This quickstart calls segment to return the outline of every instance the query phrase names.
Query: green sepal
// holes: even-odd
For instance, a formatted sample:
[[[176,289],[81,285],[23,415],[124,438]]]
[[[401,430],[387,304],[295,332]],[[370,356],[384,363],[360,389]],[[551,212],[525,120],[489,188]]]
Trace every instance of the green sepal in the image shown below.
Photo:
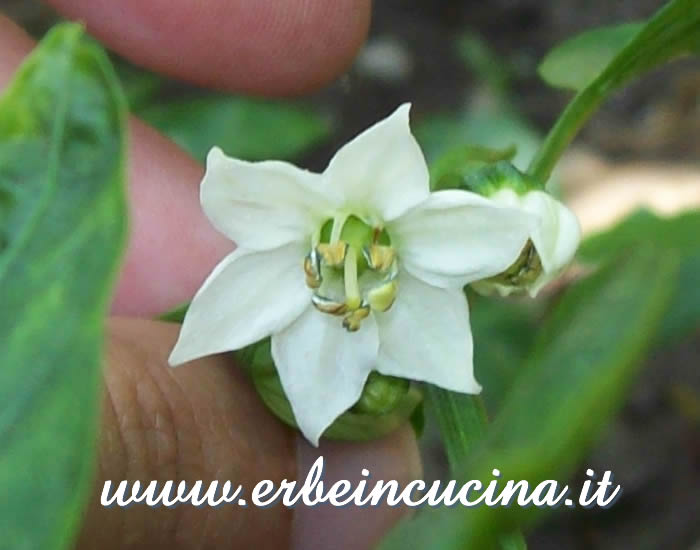
[[[503,188],[507,188],[511,189],[520,195],[522,195],[534,190],[544,190],[544,185],[535,179],[519,170],[508,161],[500,161],[493,164],[486,165],[479,169],[469,174],[464,178],[459,188],[464,190],[471,191],[484,196],[490,196]]]
[[[190,303],[186,302],[174,308],[163,313],[157,317],[158,320],[166,322],[179,323],[181,324],[184,321],[185,315],[189,307]]]
[[[491,164],[501,161],[512,161],[517,151],[516,146],[511,146],[506,149],[498,150],[476,145],[464,145],[448,151],[430,165],[431,190],[435,191],[449,189],[462,188],[462,182],[471,174]]]

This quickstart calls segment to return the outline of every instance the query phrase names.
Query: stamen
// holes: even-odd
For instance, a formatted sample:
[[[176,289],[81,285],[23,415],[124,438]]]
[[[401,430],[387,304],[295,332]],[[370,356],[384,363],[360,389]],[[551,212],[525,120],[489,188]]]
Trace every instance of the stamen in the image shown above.
[[[367,300],[371,309],[383,312],[388,311],[395,301],[398,289],[398,282],[395,280],[389,280],[389,281],[381,285],[370,290],[367,294]]]
[[[361,303],[361,296],[358,282],[357,265],[357,255],[353,247],[348,247],[345,258],[344,271],[345,297],[346,298],[345,302],[349,310],[354,310],[360,307]]]
[[[337,267],[343,264],[348,248],[348,244],[343,241],[339,241],[334,244],[330,244],[322,243],[318,245],[316,249],[323,262],[330,267]]]
[[[528,240],[516,261],[502,273],[492,278],[492,280],[515,286],[525,285],[537,279],[542,271],[542,267],[540,258],[531,240]]]
[[[392,247],[383,245],[372,244],[372,245],[363,247],[362,251],[369,267],[374,270],[382,272],[387,271],[394,261],[396,257],[396,252]]]
[[[345,303],[336,301],[318,294],[314,293],[311,300],[316,309],[323,313],[334,315],[342,315],[347,312],[348,309]]]
[[[362,321],[369,316],[370,312],[370,307],[366,304],[362,304],[361,306],[347,314],[343,320],[343,326],[347,331],[352,332],[359,330]]]
[[[339,214],[334,218],[331,232],[330,241],[330,245],[336,244],[340,239],[341,233],[347,219],[349,215],[345,214]]]
[[[319,288],[322,282],[322,279],[320,271],[320,261],[317,253],[315,249],[312,249],[310,253],[304,258],[304,268],[306,284],[310,288]]]

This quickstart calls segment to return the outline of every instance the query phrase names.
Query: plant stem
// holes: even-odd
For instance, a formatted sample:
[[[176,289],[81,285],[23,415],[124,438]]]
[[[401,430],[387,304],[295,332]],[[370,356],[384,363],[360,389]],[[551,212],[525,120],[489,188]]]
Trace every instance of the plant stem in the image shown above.
[[[475,447],[483,438],[488,420],[483,400],[479,396],[452,392],[427,384],[425,393],[426,403],[437,420],[451,471],[451,475],[459,477],[463,471],[463,466]],[[498,543],[501,550],[526,550],[527,546],[524,538],[520,531],[516,530],[508,533],[504,533],[498,537]]]
[[[604,86],[588,86],[572,99],[549,132],[539,150],[528,167],[528,174],[544,184],[549,178],[554,167],[565,149],[607,95],[607,91]]]

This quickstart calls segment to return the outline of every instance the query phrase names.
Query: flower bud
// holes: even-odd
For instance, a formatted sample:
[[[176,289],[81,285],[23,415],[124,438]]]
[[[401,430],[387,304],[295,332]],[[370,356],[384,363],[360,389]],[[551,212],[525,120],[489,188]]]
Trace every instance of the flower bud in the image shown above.
[[[373,372],[368,377],[361,395],[356,404],[340,416],[326,430],[322,436],[332,439],[359,441],[369,440],[381,437],[390,433],[409,420],[422,400],[422,395],[414,382]],[[292,427],[297,428],[293,411],[283,389],[270,353],[270,339],[268,338],[234,353],[237,359],[246,364],[256,390],[267,407],[281,420]]]
[[[505,207],[522,210],[536,217],[539,222],[529,235],[529,239],[519,255],[505,271],[491,278],[473,283],[471,288],[483,294],[497,293],[503,296],[516,292],[526,292],[534,297],[542,287],[559,275],[573,257],[580,242],[581,232],[579,223],[574,213],[548,193],[543,190],[543,186],[526,174],[522,173],[507,162],[498,162],[475,172],[464,179],[464,187],[488,197],[493,201]]]
[[[373,372],[369,375],[362,393],[358,401],[353,408],[355,412],[360,412],[375,415],[385,414],[393,410],[408,390],[409,384],[408,380],[389,376],[382,375],[376,372]]]

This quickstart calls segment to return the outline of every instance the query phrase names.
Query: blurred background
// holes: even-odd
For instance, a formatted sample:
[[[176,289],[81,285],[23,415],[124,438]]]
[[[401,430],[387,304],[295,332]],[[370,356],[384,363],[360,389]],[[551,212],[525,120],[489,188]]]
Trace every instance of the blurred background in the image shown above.
[[[476,1],[383,0],[376,2],[369,40],[346,75],[313,96],[283,101],[218,94],[158,76],[114,58],[132,110],[171,137],[200,161],[215,143],[231,155],[253,160],[273,158],[287,159],[314,170],[322,170],[337,147],[405,101],[413,102],[412,126],[429,160],[455,145],[474,143],[496,147],[519,146],[515,164],[523,168],[571,95],[548,87],[537,75],[536,66],[550,47],[587,28],[647,18],[664,3],[659,0],[504,0]],[[622,411],[580,469],[612,470],[625,491],[621,499],[609,510],[562,509],[555,511],[527,537],[532,549],[556,549],[700,549],[700,319],[696,316],[689,329],[656,345]],[[557,169],[550,186],[579,214],[586,236],[603,232],[642,207],[664,217],[700,207],[700,61],[696,58],[676,62],[652,73],[614,96],[586,126]],[[495,415],[508,381],[517,374],[518,357],[525,354],[539,315],[560,289],[554,288],[541,301],[509,304],[473,298],[475,328],[477,377],[483,383],[490,415]],[[24,0],[1,0],[0,8],[39,38],[56,20],[54,13],[39,2]],[[423,439],[427,478],[447,478],[447,470],[436,430],[428,425]],[[688,289],[700,289],[700,272],[694,269],[685,281]],[[560,286],[577,277],[576,264]],[[580,485],[583,475],[571,481]]]

